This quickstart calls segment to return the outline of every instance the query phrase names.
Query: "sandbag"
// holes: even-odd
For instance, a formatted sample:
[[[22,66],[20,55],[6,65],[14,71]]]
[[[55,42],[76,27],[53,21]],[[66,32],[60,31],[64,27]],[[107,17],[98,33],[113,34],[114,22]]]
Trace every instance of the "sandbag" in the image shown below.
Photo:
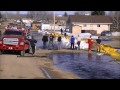
[[[100,52],[111,56],[113,58],[117,60],[120,60],[120,53],[117,51],[118,50],[108,45],[102,44],[100,46]]]

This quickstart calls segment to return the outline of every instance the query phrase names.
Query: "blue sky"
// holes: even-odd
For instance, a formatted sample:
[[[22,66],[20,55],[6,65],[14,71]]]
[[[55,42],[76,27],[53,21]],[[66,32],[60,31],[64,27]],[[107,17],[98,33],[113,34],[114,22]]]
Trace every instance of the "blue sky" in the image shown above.
[[[65,11],[55,11],[56,12],[54,13],[60,15],[58,14],[62,15],[60,14],[64,14]],[[66,11],[68,14],[74,14],[75,11]],[[20,13],[25,14],[28,12],[26,11],[20,11]],[[106,11],[107,15],[109,12],[110,11]]]
[[[59,15],[64,14],[65,11],[56,11],[55,10],[55,14]],[[74,14],[75,11],[66,11],[68,14]],[[21,14],[26,14],[28,12],[26,11],[20,11]],[[11,12],[16,13],[16,11],[13,11]],[[110,11],[105,11],[108,13]],[[3,10],[3,12],[4,12],[4,11]],[[5,10],[5,12],[6,12],[6,11]],[[52,11],[51,10],[51,12],[52,12]]]

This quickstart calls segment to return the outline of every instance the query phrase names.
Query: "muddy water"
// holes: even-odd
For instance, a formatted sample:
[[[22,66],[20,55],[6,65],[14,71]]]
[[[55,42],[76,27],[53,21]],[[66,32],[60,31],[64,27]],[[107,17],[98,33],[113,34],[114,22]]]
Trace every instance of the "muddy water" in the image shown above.
[[[106,55],[99,56],[94,53],[90,54],[58,54],[50,55],[49,58],[53,60],[55,66],[63,70],[71,72],[79,76],[80,78],[85,79],[120,79],[120,62],[118,61],[113,60],[113,59]]]
[[[31,32],[31,34],[30,32],[31,36],[35,37],[33,38],[37,40],[36,47],[38,48],[42,48],[43,44],[42,39],[43,36],[40,34],[37,33],[39,32]]]

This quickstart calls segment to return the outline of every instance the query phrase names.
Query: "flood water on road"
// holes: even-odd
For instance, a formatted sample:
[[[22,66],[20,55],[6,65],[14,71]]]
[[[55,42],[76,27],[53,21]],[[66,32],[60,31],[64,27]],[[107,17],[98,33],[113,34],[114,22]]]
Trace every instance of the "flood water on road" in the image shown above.
[[[38,32],[31,32],[31,34],[30,32],[31,36],[33,36],[36,41],[37,39],[36,47],[38,48],[42,48],[43,45],[42,38],[43,37],[40,33],[39,35]]]
[[[102,55],[100,56],[93,52],[92,54],[81,54],[83,53],[79,54],[54,54],[49,56],[50,59],[52,59],[55,66],[63,70],[71,72],[79,76],[80,78],[85,79],[120,79],[120,61],[116,61],[111,58],[111,57],[106,55]],[[32,32],[32,34],[37,41],[36,46],[38,48],[42,48],[43,43],[42,42],[42,35],[40,35],[36,32]]]
[[[43,35],[39,34],[36,32],[31,32],[31,34],[34,38],[35,39],[37,40],[36,47],[39,48],[43,48],[43,44],[42,39]],[[58,44],[54,43],[54,49],[57,49],[57,45]],[[51,47],[49,45],[48,41],[46,46],[48,49],[48,45],[50,49]]]
[[[118,61],[113,60],[113,59],[106,55],[103,55],[99,56],[94,53],[90,54],[58,54],[50,55],[49,58],[52,59],[55,66],[63,70],[71,72],[79,76],[80,78],[85,79],[120,79],[120,62]]]

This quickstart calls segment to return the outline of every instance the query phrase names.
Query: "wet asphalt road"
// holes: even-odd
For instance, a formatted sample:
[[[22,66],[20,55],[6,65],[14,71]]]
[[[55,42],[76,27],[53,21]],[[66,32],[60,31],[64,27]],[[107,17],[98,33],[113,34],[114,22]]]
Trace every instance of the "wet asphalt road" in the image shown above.
[[[120,62],[118,61],[113,60],[113,59],[106,55],[99,56],[94,53],[90,54],[58,54],[50,55],[49,58],[53,60],[55,66],[59,68],[73,73],[79,76],[80,78],[85,79],[120,79]]]

